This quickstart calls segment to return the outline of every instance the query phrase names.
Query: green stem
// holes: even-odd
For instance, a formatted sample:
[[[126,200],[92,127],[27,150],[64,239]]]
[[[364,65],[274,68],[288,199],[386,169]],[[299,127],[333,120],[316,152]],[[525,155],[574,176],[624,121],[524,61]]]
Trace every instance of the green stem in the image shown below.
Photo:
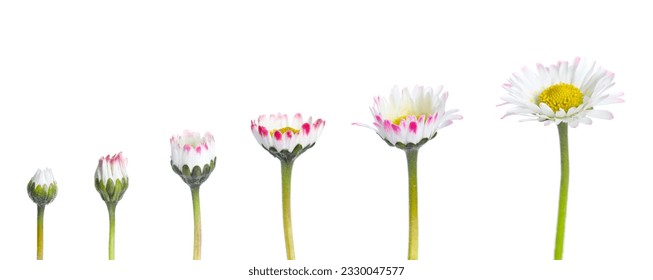
[[[198,186],[191,186],[191,190],[193,206],[194,222],[194,237],[193,256],[193,260],[201,260],[201,241],[202,237],[201,228],[201,224],[200,201],[200,197],[199,193],[200,187]]]
[[[560,188],[559,201],[558,216],[556,236],[554,258],[554,260],[562,260],[563,253],[565,226],[567,207],[567,203],[569,179],[569,164],[568,141],[568,125],[562,121],[558,126],[560,146],[561,164],[561,175]]]
[[[107,206],[109,215],[109,236],[108,255],[108,259],[111,260],[115,260],[115,215],[116,203],[107,202]]]
[[[294,260],[295,258],[293,238],[292,228],[291,213],[291,178],[293,163],[293,161],[288,162],[284,161],[281,161],[282,183],[282,197],[283,219],[285,241],[287,257],[288,260]]]
[[[43,225],[44,215],[45,205],[38,205],[37,208],[37,260],[43,260]]]
[[[418,260],[418,204],[417,181],[417,162],[418,148],[414,148],[406,150],[406,154],[408,166],[409,184],[409,235],[408,256],[408,260]]]

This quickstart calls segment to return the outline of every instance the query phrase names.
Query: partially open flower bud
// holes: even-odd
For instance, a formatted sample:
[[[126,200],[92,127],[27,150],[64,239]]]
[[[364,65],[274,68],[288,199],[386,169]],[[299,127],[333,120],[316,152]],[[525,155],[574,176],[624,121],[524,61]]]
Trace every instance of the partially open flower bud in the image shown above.
[[[96,189],[100,194],[103,200],[107,203],[117,203],[121,199],[128,187],[129,180],[126,172],[127,159],[122,156],[122,152],[112,156],[108,156],[100,158],[95,176],[95,183]]]
[[[210,133],[206,132],[202,138],[198,132],[184,131],[183,135],[175,135],[170,139],[171,149],[171,165],[174,172],[180,176],[185,183],[192,187],[199,187],[203,182],[207,180],[213,169],[214,171],[216,158],[215,154],[214,139]]]

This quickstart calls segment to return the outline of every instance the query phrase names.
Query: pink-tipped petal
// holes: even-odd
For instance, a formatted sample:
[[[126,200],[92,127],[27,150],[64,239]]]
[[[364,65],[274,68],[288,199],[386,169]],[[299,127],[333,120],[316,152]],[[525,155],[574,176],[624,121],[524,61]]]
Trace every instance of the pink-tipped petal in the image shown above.
[[[415,121],[411,121],[413,122],[410,122],[409,127],[409,132],[413,133],[414,134],[418,133],[417,132],[417,123]]]
[[[258,131],[259,131],[259,135],[263,137],[266,137],[269,133],[269,132],[265,127],[261,126],[259,126]]]
[[[303,124],[302,125],[302,132],[306,135],[308,135],[310,133],[311,129],[311,125],[309,123],[305,123]]]
[[[277,131],[274,132],[274,137],[277,141],[281,141],[282,139],[282,134],[281,132],[277,130]]]
[[[384,130],[388,133],[392,132],[392,126],[393,124],[388,120],[384,120],[383,124],[384,126]]]
[[[392,124],[392,129],[395,134],[399,134],[401,132],[401,128],[398,126],[394,124]]]

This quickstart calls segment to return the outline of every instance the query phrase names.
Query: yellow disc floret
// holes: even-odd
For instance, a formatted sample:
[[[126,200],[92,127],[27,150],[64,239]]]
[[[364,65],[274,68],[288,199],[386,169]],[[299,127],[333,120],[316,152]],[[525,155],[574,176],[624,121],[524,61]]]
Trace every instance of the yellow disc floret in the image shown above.
[[[392,121],[393,124],[398,125],[402,122],[401,121],[406,119],[408,117],[405,115],[398,117]]]
[[[575,86],[571,84],[560,83],[551,86],[547,88],[540,94],[538,98],[540,103],[545,103],[555,112],[559,111],[559,109],[563,109],[566,113],[571,107],[577,107],[581,105],[583,101],[583,95],[581,91]]]
[[[409,115],[403,115],[396,118],[391,122],[396,125],[400,125],[401,121],[405,120],[407,119]],[[416,115],[415,118],[418,119],[423,116],[425,116],[426,115]],[[426,117],[424,118],[424,122],[426,121]]]
[[[275,129],[277,130],[272,130],[269,132],[271,136],[274,136],[275,132],[278,131],[282,134],[283,134],[289,131],[292,131],[293,134],[299,134],[300,130],[292,128],[293,127],[283,127],[285,128]]]

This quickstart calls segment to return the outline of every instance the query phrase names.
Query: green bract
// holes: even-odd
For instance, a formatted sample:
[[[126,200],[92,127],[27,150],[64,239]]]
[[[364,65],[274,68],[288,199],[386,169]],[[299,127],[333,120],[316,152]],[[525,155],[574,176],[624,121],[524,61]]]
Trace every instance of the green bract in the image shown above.
[[[207,180],[209,176],[215,168],[216,157],[210,161],[210,164],[205,164],[203,168],[199,166],[194,166],[192,171],[188,165],[184,165],[180,170],[171,160],[171,165],[174,172],[181,177],[184,182],[191,187],[198,187]]]
[[[107,180],[106,185],[101,179],[97,178],[95,180],[95,185],[96,189],[100,194],[103,200],[107,203],[116,203],[122,199],[122,197],[127,189],[129,181],[128,177],[124,177],[121,179],[119,179],[114,182],[111,178]]]
[[[424,138],[419,142],[415,144],[411,143],[405,144],[398,142],[394,145],[390,142],[382,137],[381,138],[390,146],[396,147],[403,150],[409,150],[419,148],[432,139],[437,135],[437,131],[434,135],[429,138]]]
[[[44,185],[36,185],[33,181],[29,181],[27,188],[28,196],[33,200],[33,202],[40,206],[48,204],[54,200],[57,194],[57,186],[55,181],[48,186]]]
[[[260,145],[270,153],[270,154],[284,162],[293,162],[296,158],[307,150],[311,148],[316,144],[314,143],[313,143],[304,148],[299,144],[296,146],[292,152],[285,150],[277,151],[274,147],[270,147],[269,149],[262,145]]]

